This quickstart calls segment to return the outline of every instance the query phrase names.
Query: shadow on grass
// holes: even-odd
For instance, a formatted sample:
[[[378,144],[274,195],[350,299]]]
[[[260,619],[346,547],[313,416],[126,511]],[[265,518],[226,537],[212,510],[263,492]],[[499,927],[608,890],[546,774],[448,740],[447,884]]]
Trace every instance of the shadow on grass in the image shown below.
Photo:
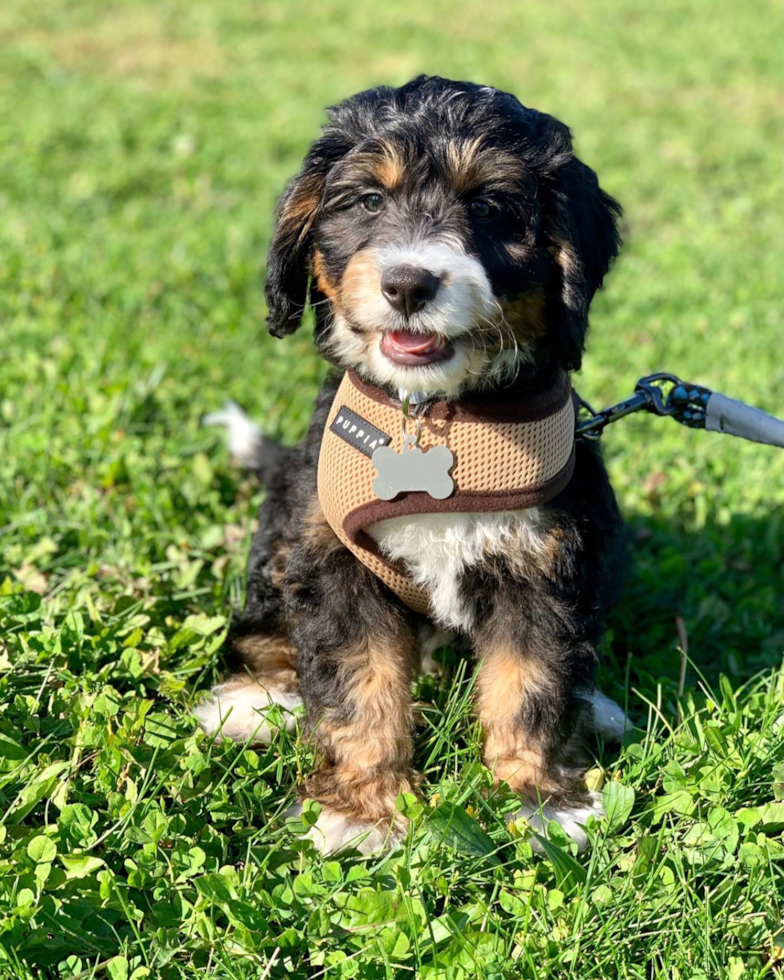
[[[627,515],[630,553],[629,573],[621,599],[610,618],[608,639],[605,645],[603,676],[623,686],[628,675],[628,685],[652,697],[659,682],[668,690],[677,691],[680,668],[678,617],[682,618],[688,643],[687,689],[699,683],[700,673],[712,687],[723,672],[735,687],[781,662],[784,645],[784,612],[782,601],[782,515],[777,511],[762,515],[733,515],[726,521],[709,516],[699,530],[689,530],[666,518]]]

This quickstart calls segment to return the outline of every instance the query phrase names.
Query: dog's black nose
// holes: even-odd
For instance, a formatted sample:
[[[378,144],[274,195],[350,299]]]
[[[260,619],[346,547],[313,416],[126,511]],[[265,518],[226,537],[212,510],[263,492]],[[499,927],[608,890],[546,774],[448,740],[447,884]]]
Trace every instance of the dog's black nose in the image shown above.
[[[387,270],[382,276],[381,289],[385,297],[392,307],[408,317],[422,309],[437,293],[440,280],[428,270],[408,265],[400,265]]]

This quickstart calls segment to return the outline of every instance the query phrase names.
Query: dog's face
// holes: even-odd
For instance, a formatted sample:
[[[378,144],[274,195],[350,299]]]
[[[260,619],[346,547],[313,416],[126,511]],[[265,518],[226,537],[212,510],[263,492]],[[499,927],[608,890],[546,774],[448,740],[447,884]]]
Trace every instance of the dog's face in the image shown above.
[[[504,379],[528,366],[533,371],[579,367],[590,302],[619,247],[615,222],[621,208],[599,188],[594,172],[574,158],[568,129],[551,117],[523,107],[513,96],[488,88],[436,78],[420,78],[399,89],[381,88],[362,93],[328,111],[331,120],[282,198],[268,262],[267,294],[271,333],[281,337],[297,328],[305,305],[311,276],[310,301],[316,311],[318,348],[333,362],[385,387],[448,397]]]

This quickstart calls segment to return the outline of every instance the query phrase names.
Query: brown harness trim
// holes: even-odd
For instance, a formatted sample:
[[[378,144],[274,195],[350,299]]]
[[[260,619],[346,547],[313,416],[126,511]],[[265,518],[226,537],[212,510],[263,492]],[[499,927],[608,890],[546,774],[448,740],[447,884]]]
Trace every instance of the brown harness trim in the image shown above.
[[[561,372],[552,387],[540,393],[524,394],[513,386],[493,390],[485,396],[457,401],[438,401],[430,404],[423,418],[469,423],[522,423],[539,421],[559,411],[569,399],[571,392],[569,376]],[[367,382],[353,371],[347,371],[353,386],[372,401],[390,408],[401,409],[400,402],[391,398],[381,389]]]
[[[427,513],[461,513],[496,512],[526,509],[551,500],[567,486],[573,474],[575,466],[575,450],[574,447],[568,462],[556,476],[534,488],[512,492],[504,491],[455,491],[451,497],[439,501],[426,494],[405,493],[392,502],[378,501],[363,505],[350,512],[343,521],[343,529],[352,543],[373,555],[389,568],[406,577],[410,577],[408,570],[403,562],[391,561],[381,552],[377,542],[364,528],[383,520],[399,517]]]
[[[429,513],[461,513],[496,512],[526,509],[552,499],[566,487],[573,475],[575,463],[575,451],[573,447],[570,458],[562,470],[553,477],[535,487],[512,491],[504,490],[477,491],[456,489],[449,498],[437,500],[424,493],[404,493],[392,501],[375,501],[357,507],[344,518],[343,527],[349,538],[373,553],[378,553],[376,543],[372,537],[364,533],[363,528],[381,521],[398,517]],[[372,542],[372,547],[367,546],[365,538]]]

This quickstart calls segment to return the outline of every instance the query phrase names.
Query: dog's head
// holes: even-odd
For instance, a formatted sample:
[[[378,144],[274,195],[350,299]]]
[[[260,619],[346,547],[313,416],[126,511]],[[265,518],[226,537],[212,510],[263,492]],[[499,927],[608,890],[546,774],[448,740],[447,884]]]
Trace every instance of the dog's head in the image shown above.
[[[330,120],[282,197],[269,255],[266,290],[271,334],[281,337],[297,329],[308,298],[316,310],[318,347],[331,361],[383,386],[451,397],[516,373],[524,366],[577,368],[581,361],[589,305],[620,245],[616,225],[621,207],[600,189],[594,172],[574,157],[569,129],[552,117],[524,107],[511,95],[495,89],[423,76],[398,89],[382,87],[358,94],[328,111]]]

